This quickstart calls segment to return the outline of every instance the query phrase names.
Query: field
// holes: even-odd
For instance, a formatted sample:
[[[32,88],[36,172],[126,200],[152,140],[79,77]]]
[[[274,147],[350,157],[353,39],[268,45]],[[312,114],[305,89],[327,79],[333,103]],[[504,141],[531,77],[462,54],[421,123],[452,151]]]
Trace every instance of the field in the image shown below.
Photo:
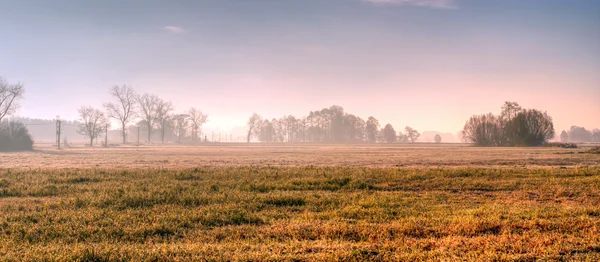
[[[40,149],[32,153],[0,153],[0,261],[124,261],[204,260],[213,261],[423,261],[515,261],[553,260],[600,261],[600,154],[589,153],[589,148],[568,149],[556,148],[479,148],[462,145],[339,146],[335,145],[250,145],[232,144],[193,147],[175,146],[99,148]]]

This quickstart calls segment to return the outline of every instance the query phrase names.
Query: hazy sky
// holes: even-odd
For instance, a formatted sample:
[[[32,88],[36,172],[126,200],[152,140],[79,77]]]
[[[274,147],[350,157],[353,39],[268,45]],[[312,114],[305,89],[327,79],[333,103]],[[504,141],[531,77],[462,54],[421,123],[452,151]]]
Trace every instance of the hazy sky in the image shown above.
[[[23,82],[28,90],[18,115],[30,117],[77,119],[77,107],[84,105],[100,106],[111,99],[107,90],[114,85],[130,84],[139,92],[151,92],[174,102],[177,112],[195,106],[210,114],[208,127],[230,128],[243,125],[253,111],[270,118],[286,115],[305,116],[309,112],[336,104],[364,118],[373,115],[383,124],[390,122],[398,129],[410,125],[421,131],[433,130],[453,132],[460,130],[470,115],[498,111],[505,100],[516,101],[525,107],[546,110],[554,118],[557,131],[576,125],[600,129],[600,0],[321,0],[215,0],[209,1],[101,0],[0,0],[0,74],[10,82]]]

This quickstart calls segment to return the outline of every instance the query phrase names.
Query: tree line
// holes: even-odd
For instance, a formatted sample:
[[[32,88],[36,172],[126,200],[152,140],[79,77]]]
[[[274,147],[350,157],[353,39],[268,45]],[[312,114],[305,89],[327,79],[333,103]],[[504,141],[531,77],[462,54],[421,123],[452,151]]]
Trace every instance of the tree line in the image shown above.
[[[391,124],[386,124],[382,129],[378,120],[372,116],[365,120],[353,114],[346,113],[343,107],[335,105],[330,107],[315,111],[310,111],[307,116],[298,118],[292,115],[284,116],[280,118],[266,119],[256,113],[250,116],[247,123],[248,130],[246,139],[248,143],[253,139],[263,142],[274,143],[300,143],[304,142],[325,143],[398,143],[415,142],[420,135],[419,131],[407,126],[404,131],[397,132]]]
[[[185,112],[174,113],[174,108],[171,101],[167,101],[154,94],[145,93],[140,95],[130,86],[122,85],[124,86],[114,86],[110,89],[110,93],[115,101],[103,104],[103,110],[89,106],[81,106],[78,111],[81,123],[78,133],[90,139],[90,146],[103,134],[108,131],[109,119],[115,119],[120,125],[122,136],[122,144],[127,143],[127,131],[130,124],[136,122],[135,126],[144,128],[147,133],[147,138],[146,142],[152,142],[152,133],[158,133],[161,142],[164,143],[167,136],[173,137],[177,137],[178,141],[187,140],[194,142],[202,140],[199,136],[202,125],[208,121],[208,116],[197,108],[193,107]]]
[[[151,142],[153,134],[158,134],[161,142],[165,142],[165,138],[176,138],[178,142],[186,141],[197,142],[203,140],[200,136],[202,127],[209,118],[200,110],[193,107],[184,112],[175,113],[173,104],[153,94],[138,94],[132,87],[124,85],[110,87],[110,93],[114,100],[104,104],[101,109],[88,106],[83,106],[78,109],[79,117],[77,132],[89,138],[91,144],[108,130],[110,119],[114,119],[119,123],[123,143],[127,143],[127,133],[133,131],[132,127],[137,127],[138,133],[142,126],[147,134],[147,142]],[[255,113],[248,120],[247,143],[254,139],[260,142],[279,143],[287,142],[292,143],[310,142],[319,143],[415,143],[421,135],[417,130],[408,126],[398,132],[391,124],[387,124],[382,128],[376,118],[371,116],[366,119],[345,112],[343,107],[334,105],[317,111],[310,111],[308,115],[300,118],[290,115],[279,118],[266,119]],[[474,115],[467,121],[461,133],[464,141],[480,146],[539,146],[554,138],[555,134],[552,118],[545,112],[534,109],[523,109],[517,102],[505,102],[499,115],[492,114]],[[23,98],[25,91],[23,84],[10,84],[0,76],[0,149],[18,150],[21,146],[31,149],[33,143],[25,125],[3,121],[6,116],[14,113],[19,106],[19,101]],[[600,129],[589,130],[573,125],[569,131],[563,130],[560,135],[561,142],[600,142]],[[433,141],[441,143],[441,137],[438,133]]]
[[[600,142],[600,129],[597,128],[592,130],[588,130],[583,127],[576,126],[572,126],[568,131],[564,130],[561,132],[560,137],[561,142],[567,143],[568,142],[572,143],[577,142],[575,143],[596,142]]]

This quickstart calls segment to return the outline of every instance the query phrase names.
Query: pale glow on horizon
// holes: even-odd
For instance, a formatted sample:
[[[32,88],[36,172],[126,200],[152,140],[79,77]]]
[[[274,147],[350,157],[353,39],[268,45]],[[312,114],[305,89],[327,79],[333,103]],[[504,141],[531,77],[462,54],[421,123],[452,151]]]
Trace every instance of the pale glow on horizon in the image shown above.
[[[249,116],[255,112],[269,119],[290,115],[302,118],[312,111],[336,105],[364,119],[374,115],[382,125],[390,123],[399,131],[410,125],[418,130],[457,133],[472,114],[498,113],[504,101],[516,101],[524,107],[547,111],[553,118],[557,133],[574,125],[600,129],[600,15],[600,2],[550,0],[542,2],[516,1],[386,0],[321,1],[192,1],[175,5],[158,1],[141,5],[134,1],[121,3],[99,2],[92,5],[68,1],[55,3],[35,1],[14,1],[12,11],[0,10],[0,29],[8,40],[0,44],[0,67],[0,74],[9,81],[24,83],[27,91],[18,115],[26,117],[51,119],[58,115],[65,119],[77,120],[77,108],[86,105],[98,107],[111,100],[108,90],[113,85],[130,85],[141,93],[152,93],[173,102],[176,113],[182,113],[195,106],[210,116],[204,128],[226,132],[243,129]]]

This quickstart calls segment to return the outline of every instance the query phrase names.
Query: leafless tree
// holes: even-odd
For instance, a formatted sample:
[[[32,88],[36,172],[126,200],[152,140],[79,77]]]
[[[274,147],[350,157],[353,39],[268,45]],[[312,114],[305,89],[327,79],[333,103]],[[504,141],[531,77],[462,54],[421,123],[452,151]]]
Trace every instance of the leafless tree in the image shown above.
[[[105,109],[106,107],[108,117],[113,118],[117,120],[121,123],[122,131],[122,141],[124,145],[126,142],[126,128],[127,124],[131,122],[135,118],[136,114],[135,115],[136,94],[133,88],[129,86],[124,85],[122,86],[115,86],[110,89],[111,95],[117,99],[118,103],[108,103],[104,104]]]
[[[248,127],[247,139],[247,143],[251,143],[250,142],[251,137],[258,128],[258,127],[262,122],[262,117],[256,113],[253,113],[253,114],[249,119],[247,123]]]
[[[171,101],[166,101],[159,98],[157,103],[156,106],[155,122],[157,126],[157,127],[160,131],[161,137],[161,142],[164,143],[165,133],[165,128],[168,123],[167,122],[171,116],[170,113],[174,109],[172,104]]]
[[[25,92],[24,85],[19,83],[17,84],[9,84],[4,78],[0,77],[0,123],[5,116],[13,114],[19,106],[18,101],[23,98],[24,92]]]
[[[405,129],[408,139],[410,139],[411,143],[413,143],[417,140],[420,135],[420,133],[416,130],[408,126]]]
[[[502,129],[502,133],[506,141],[502,143],[509,144],[515,144],[517,139],[516,134],[516,129],[515,131],[516,124],[512,123],[516,116],[523,110],[521,106],[516,102],[510,102],[506,101],[502,107],[502,111],[499,119]]]
[[[189,118],[191,124],[192,132],[192,140],[195,141],[199,138],[198,137],[199,131],[202,125],[207,122],[208,117],[209,116],[202,113],[201,110],[192,107],[188,112]]]
[[[160,99],[155,94],[145,94],[136,96],[137,103],[139,107],[139,114],[147,128],[148,135],[147,139],[149,143],[151,140],[151,136],[156,117],[157,106]]]
[[[108,121],[103,112],[98,109],[95,109],[89,106],[87,107],[83,106],[78,110],[80,118],[81,125],[77,131],[78,133],[87,137],[90,139],[90,146],[92,146],[95,139],[99,137],[100,134],[104,133],[107,125]]]
[[[472,116],[466,123],[461,134],[465,142],[471,142],[479,146],[499,146],[503,145],[504,141],[503,129],[501,124],[501,120],[493,114],[489,113],[490,114],[476,115]]]
[[[189,115],[185,114],[178,114],[173,116],[175,122],[176,130],[176,134],[178,138],[178,142],[181,142],[181,138],[185,136],[187,127],[189,126]]]
[[[507,123],[509,122],[516,117],[518,113],[522,110],[522,107],[516,102],[509,102],[507,101],[502,107],[501,119]]]

